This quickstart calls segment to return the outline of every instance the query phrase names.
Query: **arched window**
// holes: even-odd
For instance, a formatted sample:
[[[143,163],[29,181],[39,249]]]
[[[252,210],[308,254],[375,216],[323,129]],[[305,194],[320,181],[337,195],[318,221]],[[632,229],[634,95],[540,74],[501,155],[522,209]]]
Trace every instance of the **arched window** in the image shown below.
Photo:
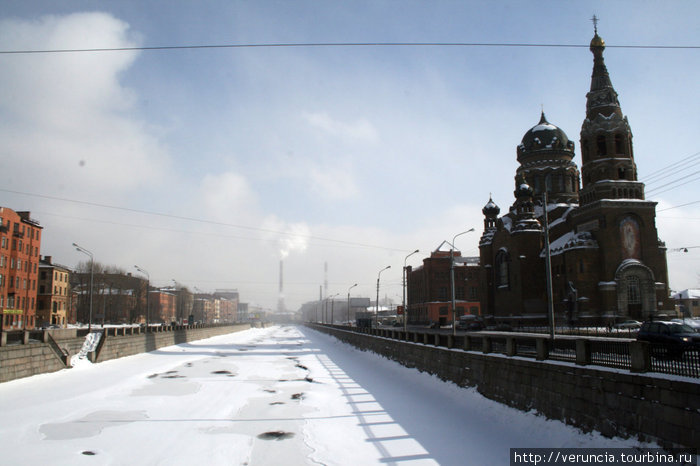
[[[625,153],[624,148],[624,141],[625,143],[624,137],[620,134],[616,134],[614,138],[615,148],[615,153],[618,154],[623,154]]]
[[[605,137],[601,135],[596,138],[597,150],[597,152],[599,156],[603,156],[607,155],[607,149]]]
[[[509,287],[509,264],[510,260],[508,252],[505,250],[500,250],[496,256],[496,285],[500,288],[505,288]]]

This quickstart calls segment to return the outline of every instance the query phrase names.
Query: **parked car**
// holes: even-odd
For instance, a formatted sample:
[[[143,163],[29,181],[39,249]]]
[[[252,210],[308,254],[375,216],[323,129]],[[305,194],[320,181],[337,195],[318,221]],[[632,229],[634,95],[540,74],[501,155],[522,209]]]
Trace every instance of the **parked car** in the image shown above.
[[[485,328],[482,320],[479,316],[467,314],[460,317],[457,323],[456,327],[458,330],[477,331],[482,330]]]
[[[675,322],[687,325],[694,329],[696,333],[697,332],[700,332],[700,320],[689,318],[681,319],[675,318],[677,319],[671,319],[672,322]]]
[[[626,320],[626,321],[619,323],[615,324],[614,327],[616,329],[637,329],[641,328],[642,324],[641,322],[634,320]]]
[[[658,348],[664,349],[666,354],[672,357],[682,356],[685,351],[689,349],[700,349],[700,334],[696,333],[690,326],[675,322],[655,321],[643,323],[638,333],[637,338],[638,341],[646,341],[653,344]]]

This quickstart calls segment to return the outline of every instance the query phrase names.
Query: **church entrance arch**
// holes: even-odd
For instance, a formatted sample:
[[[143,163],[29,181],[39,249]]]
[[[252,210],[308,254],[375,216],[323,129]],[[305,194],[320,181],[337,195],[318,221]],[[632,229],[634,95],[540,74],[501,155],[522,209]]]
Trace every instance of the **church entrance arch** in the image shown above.
[[[622,262],[616,272],[615,277],[617,293],[618,311],[618,315],[639,320],[646,320],[650,318],[656,310],[656,304],[655,281],[653,273],[650,269],[638,260],[629,259]]]

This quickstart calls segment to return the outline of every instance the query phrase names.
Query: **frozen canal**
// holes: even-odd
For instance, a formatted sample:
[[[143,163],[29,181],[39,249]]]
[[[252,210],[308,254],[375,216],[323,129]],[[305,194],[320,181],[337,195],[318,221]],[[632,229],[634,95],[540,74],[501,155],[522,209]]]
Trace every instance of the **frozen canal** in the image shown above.
[[[72,369],[0,384],[0,462],[4,465],[50,464],[55,465],[272,465],[461,464],[508,464],[510,447],[618,447],[638,445],[634,440],[606,439],[596,434],[585,434],[557,422],[509,408],[481,397],[475,390],[464,389],[365,352],[360,352],[326,335],[301,327],[288,326],[256,329],[175,346],[149,353],[97,364],[81,364]]]

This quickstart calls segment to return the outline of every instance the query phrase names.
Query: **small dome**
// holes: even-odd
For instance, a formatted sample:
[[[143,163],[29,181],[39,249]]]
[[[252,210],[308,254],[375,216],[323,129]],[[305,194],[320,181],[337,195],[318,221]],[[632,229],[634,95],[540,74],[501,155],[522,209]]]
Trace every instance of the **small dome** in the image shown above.
[[[514,193],[516,198],[529,197],[533,197],[534,191],[530,185],[528,185],[524,180],[518,184]]]
[[[489,216],[493,217],[497,216],[500,212],[500,208],[493,202],[491,196],[490,197],[488,203],[483,207],[482,212],[485,216]]]
[[[518,153],[531,151],[550,150],[564,150],[573,152],[574,148],[574,143],[570,141],[564,131],[548,122],[543,111],[540,120],[537,125],[533,127],[524,135],[521,143],[518,147]]]
[[[594,48],[600,47],[605,48],[605,42],[596,32],[590,43],[590,47],[591,51]]]

